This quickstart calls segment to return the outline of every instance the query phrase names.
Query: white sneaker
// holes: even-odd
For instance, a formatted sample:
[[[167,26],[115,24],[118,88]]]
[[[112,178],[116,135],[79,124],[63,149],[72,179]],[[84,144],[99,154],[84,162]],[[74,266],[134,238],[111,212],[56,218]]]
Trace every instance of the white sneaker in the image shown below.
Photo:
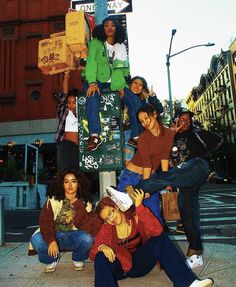
[[[212,287],[214,283],[214,281],[212,279],[208,278],[206,279],[200,280],[196,279],[189,287]]]
[[[186,261],[187,265],[192,269],[203,265],[203,256],[201,255],[193,255],[189,257],[188,257]]]
[[[60,259],[58,255],[56,262],[55,260],[53,263],[49,264],[46,265],[44,271],[46,273],[54,272],[56,269],[57,264],[58,264]]]
[[[123,212],[127,211],[133,204],[133,202],[129,195],[126,193],[119,191],[114,188],[110,186],[107,186],[106,189],[106,195],[117,205],[119,209]]]
[[[73,261],[74,266],[76,271],[81,271],[85,269],[85,263],[82,261]]]

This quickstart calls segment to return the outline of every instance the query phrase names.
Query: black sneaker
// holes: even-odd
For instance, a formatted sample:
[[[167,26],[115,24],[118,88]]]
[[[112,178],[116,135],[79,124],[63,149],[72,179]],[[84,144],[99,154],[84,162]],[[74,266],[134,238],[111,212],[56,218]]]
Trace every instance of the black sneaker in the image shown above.
[[[102,142],[99,136],[90,136],[88,140],[87,151],[95,151]]]
[[[137,149],[138,147],[138,138],[130,138],[127,144],[130,146],[131,146]]]

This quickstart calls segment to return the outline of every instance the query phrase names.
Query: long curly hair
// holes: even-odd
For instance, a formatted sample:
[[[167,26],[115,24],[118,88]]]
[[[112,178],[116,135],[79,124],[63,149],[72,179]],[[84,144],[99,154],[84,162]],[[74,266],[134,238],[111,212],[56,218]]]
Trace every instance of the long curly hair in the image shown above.
[[[96,208],[96,211],[99,217],[103,209],[107,206],[113,207],[114,208],[118,208],[116,204],[108,197],[104,197],[104,198],[100,200]],[[129,220],[133,218],[135,214],[135,210],[133,206],[132,206],[125,212],[120,211],[126,216],[124,217],[128,220]]]
[[[101,24],[94,27],[92,34],[93,38],[96,38],[101,41],[104,42],[106,41],[107,37],[105,34],[104,30],[104,26],[105,25]],[[114,44],[118,43],[120,44],[124,42],[126,38],[126,33],[125,29],[121,26],[116,24],[116,30],[114,40]]]
[[[91,184],[89,180],[85,174],[72,170],[68,170],[58,174],[56,179],[49,187],[47,191],[47,196],[50,198],[54,197],[57,201],[63,200],[67,197],[65,197],[64,183],[64,179],[67,174],[73,174],[76,178],[78,182],[77,197],[79,199],[86,203],[90,200],[89,191],[91,188]]]

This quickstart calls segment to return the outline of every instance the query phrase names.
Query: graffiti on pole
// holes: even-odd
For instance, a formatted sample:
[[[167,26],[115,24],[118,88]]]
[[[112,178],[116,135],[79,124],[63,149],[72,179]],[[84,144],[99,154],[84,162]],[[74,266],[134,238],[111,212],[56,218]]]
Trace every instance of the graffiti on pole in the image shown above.
[[[77,101],[79,118],[78,119],[79,123],[78,127],[79,137],[79,162],[80,170],[88,172],[100,171],[121,170],[123,167],[124,162],[123,153],[124,143],[122,123],[120,107],[120,100],[118,92],[107,92],[101,94],[100,109],[100,114],[101,132],[100,136],[102,143],[98,148],[98,149],[92,152],[87,152],[87,144],[89,136],[89,132],[88,123],[86,115],[86,96],[82,93],[78,98],[78,103]]]

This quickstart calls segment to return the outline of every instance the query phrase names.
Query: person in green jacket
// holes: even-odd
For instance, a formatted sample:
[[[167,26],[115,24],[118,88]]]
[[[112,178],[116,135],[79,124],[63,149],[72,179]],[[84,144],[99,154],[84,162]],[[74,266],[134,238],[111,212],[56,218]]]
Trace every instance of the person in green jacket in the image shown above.
[[[99,114],[100,108],[100,98],[101,92],[108,89],[110,91],[119,91],[120,96],[124,97],[124,88],[126,85],[126,78],[129,74],[129,70],[128,57],[125,45],[124,46],[125,34],[124,28],[116,24],[114,16],[109,16],[103,20],[102,24],[95,27],[93,33],[93,38],[89,44],[89,51],[86,66],[83,74],[86,80],[85,86],[86,94],[86,113],[88,121],[89,131],[90,134],[88,142],[87,151],[95,151],[101,143],[100,135],[101,129]]]

